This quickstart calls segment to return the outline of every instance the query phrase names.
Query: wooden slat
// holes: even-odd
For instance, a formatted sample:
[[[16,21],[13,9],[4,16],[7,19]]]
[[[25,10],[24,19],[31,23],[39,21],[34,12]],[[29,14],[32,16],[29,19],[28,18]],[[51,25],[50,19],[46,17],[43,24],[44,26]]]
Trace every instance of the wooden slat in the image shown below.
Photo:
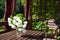
[[[34,31],[30,31],[29,35],[30,34],[33,35]]]
[[[31,35],[35,35],[37,32],[38,31],[34,31]]]
[[[41,35],[43,34],[41,31],[34,31],[32,30],[30,31],[30,30],[27,30],[27,32],[25,33],[25,35],[22,33],[22,36],[21,37],[17,38],[17,36],[16,36],[16,30],[8,32],[3,34],[0,34],[0,40],[33,40],[33,38],[36,40],[38,40],[38,38],[35,38],[35,35],[37,33],[37,35],[41,36],[39,34],[42,33]],[[30,32],[33,33],[33,35],[32,34],[29,34]],[[31,37],[31,36],[33,36]],[[32,37],[34,37],[32,38]],[[28,34],[27,34],[28,33]],[[29,35],[30,35],[30,36]],[[24,37],[25,36],[25,37]],[[39,39],[40,39],[40,38]]]
[[[0,22],[0,26],[7,25],[9,23],[7,22]]]
[[[23,32],[21,37],[17,38],[17,36],[16,36],[16,30],[5,33],[4,34],[0,34],[0,40],[40,40],[40,39],[43,39],[43,36],[44,36],[44,32],[40,31],[27,30],[27,32],[24,34]],[[29,34],[31,32],[31,34]],[[28,34],[27,34],[28,33]]]
[[[9,26],[5,26],[9,24],[8,23],[7,21],[4,22],[0,22],[0,26],[2,26],[4,31],[0,32],[2,33],[6,32],[8,27]]]
[[[0,34],[0,39],[8,40],[6,39],[9,38],[10,38],[14,35],[15,35],[15,31],[16,30],[12,31],[2,34]],[[11,36],[11,37],[10,37],[10,36]]]

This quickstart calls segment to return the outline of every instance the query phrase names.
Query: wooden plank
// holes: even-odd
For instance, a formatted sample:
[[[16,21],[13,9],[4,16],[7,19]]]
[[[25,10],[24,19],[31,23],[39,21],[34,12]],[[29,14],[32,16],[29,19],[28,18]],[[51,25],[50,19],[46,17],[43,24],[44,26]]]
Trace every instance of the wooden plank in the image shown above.
[[[22,33],[22,36],[21,37],[17,38],[17,36],[16,36],[16,30],[5,33],[4,34],[0,34],[0,40],[33,40],[34,39],[34,40],[40,40],[40,39],[43,39],[42,37],[44,36],[44,32],[40,31],[27,30],[27,32],[26,33]],[[29,34],[31,32],[31,34]],[[28,34],[27,34],[28,33]],[[42,36],[43,35],[43,36]],[[41,37],[40,37],[41,36]]]
[[[32,40],[35,39],[35,40],[42,39],[42,34],[44,36],[44,32],[41,32],[41,31],[33,31],[33,30],[27,30],[26,34],[25,35],[22,33],[22,36],[18,38],[16,37],[16,30],[8,32],[3,34],[0,34],[0,40]],[[29,34],[31,32],[31,34]],[[28,34],[27,33],[28,33]],[[40,37],[41,36],[41,37]]]
[[[32,34],[36,31],[31,31],[27,34],[30,35],[28,34],[34,35]]]
[[[38,31],[34,31],[31,35],[35,35],[37,32]]]
[[[0,34],[0,39],[5,40],[10,39],[8,38],[14,37],[12,36],[16,34],[15,31],[16,30],[12,31],[2,34]]]
[[[39,37],[40,36],[39,34],[41,33],[42,34],[40,31],[27,30],[26,34],[22,33],[22,36],[18,38],[16,37],[16,30],[5,33],[4,34],[0,34],[0,40],[33,40],[33,38],[37,40],[38,38],[35,38],[35,33],[36,35],[39,35],[39,36],[36,36]],[[33,33],[33,35],[32,34],[29,34],[31,32]],[[32,36],[31,38],[30,36]],[[27,35],[28,32],[28,35]],[[31,35],[29,36],[29,35]],[[37,33],[37,34],[36,34]],[[40,39],[40,38],[39,39]]]
[[[7,20],[6,22],[0,22],[0,26],[3,26],[8,24]]]

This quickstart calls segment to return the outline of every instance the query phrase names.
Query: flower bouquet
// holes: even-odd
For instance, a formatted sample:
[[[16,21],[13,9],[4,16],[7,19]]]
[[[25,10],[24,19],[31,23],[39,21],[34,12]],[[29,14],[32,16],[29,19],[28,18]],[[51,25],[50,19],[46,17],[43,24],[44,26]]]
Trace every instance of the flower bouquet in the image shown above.
[[[9,27],[10,25],[12,29],[16,29],[17,37],[21,37],[21,33],[23,32],[24,34],[26,31],[27,21],[24,21],[23,16],[22,18],[22,14],[18,14],[15,16],[10,16],[8,19],[8,21]]]

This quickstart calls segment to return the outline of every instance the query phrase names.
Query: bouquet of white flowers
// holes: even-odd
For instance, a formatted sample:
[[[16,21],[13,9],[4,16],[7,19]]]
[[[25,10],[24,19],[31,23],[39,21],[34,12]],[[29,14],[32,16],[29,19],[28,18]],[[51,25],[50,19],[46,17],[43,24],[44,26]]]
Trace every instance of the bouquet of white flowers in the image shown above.
[[[18,31],[22,31],[24,34],[26,31],[26,29],[25,29],[27,25],[27,21],[20,20],[22,19],[18,16],[13,16],[12,18],[12,16],[8,18],[8,23],[10,27],[11,25],[11,28],[16,29]]]

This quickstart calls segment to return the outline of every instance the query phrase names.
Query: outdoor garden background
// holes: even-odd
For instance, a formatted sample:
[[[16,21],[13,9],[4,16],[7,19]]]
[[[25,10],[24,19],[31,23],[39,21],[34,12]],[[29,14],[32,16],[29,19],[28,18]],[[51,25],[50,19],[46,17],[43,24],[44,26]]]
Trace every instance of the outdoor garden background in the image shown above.
[[[60,2],[57,0],[47,0],[46,13],[45,15],[45,11],[43,10],[45,10],[44,5],[45,7],[44,2],[44,0],[37,0],[39,1],[35,0],[32,0],[32,8],[31,6],[32,10],[31,12],[32,16],[32,30],[37,30],[35,31],[44,30],[44,32],[46,28],[45,27],[46,23],[44,21],[48,20],[53,19],[60,22],[59,19],[60,21],[60,15],[59,11],[60,5],[59,7],[60,3],[59,5]],[[16,6],[15,10],[14,15],[19,14],[25,15],[24,14],[24,6],[25,0],[17,0],[16,2]],[[4,16],[5,8],[6,0],[0,0],[0,22],[4,21]],[[0,32],[3,31],[3,27],[0,27]],[[58,23],[59,24],[60,26],[60,23]],[[59,35],[58,37],[60,37]],[[23,15],[23,17],[24,17],[24,16]],[[49,30],[49,32],[50,32],[50,31]]]

